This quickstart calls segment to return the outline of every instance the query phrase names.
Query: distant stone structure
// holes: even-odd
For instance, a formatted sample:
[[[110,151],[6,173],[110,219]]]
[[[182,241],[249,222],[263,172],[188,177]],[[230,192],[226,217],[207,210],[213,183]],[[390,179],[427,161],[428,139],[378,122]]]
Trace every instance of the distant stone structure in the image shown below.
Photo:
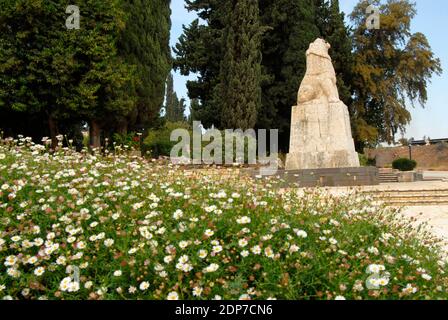
[[[417,162],[417,170],[448,171],[448,139],[439,139],[436,141],[442,141],[437,143],[426,146],[424,140],[415,141],[420,144],[411,144],[411,149],[409,146],[391,147],[384,147],[373,149],[365,149],[364,152],[367,158],[374,160],[377,167],[380,168],[391,168],[393,161],[399,158],[408,158],[410,157]]]
[[[330,46],[325,40],[317,39],[310,46],[306,53],[307,67],[306,73],[299,89],[297,106],[292,107],[292,112],[290,142],[290,149],[286,161],[286,170],[318,169],[323,168],[352,168],[360,166],[359,159],[354,147],[348,110],[347,106],[340,100],[336,82],[336,77],[331,58],[328,53]]]

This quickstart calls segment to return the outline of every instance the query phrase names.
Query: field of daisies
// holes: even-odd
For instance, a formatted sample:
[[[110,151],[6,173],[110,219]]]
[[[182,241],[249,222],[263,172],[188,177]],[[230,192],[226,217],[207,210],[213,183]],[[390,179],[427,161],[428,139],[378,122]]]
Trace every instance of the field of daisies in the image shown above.
[[[9,299],[288,299],[446,299],[448,286],[446,262],[435,239],[423,229],[415,229],[391,210],[373,206],[368,198],[354,194],[336,198],[326,194],[324,190],[309,190],[303,193],[277,188],[278,178],[254,179],[241,175],[230,175],[223,171],[187,170],[155,161],[116,153],[94,156],[86,152],[77,153],[67,148],[51,153],[44,146],[33,144],[30,139],[22,138],[18,140],[4,139],[0,140],[0,299]]]

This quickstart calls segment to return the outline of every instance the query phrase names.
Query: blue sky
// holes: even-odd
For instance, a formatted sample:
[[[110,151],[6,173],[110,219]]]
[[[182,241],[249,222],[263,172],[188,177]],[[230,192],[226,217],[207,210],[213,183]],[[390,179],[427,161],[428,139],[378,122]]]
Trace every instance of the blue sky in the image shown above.
[[[414,109],[410,106],[413,119],[409,127],[405,136],[408,138],[412,137],[419,139],[426,135],[432,138],[448,138],[448,45],[446,31],[446,24],[448,17],[448,0],[417,0],[417,14],[412,23],[412,32],[423,32],[427,37],[432,48],[436,56],[441,59],[442,65],[444,72],[441,76],[433,77],[432,82],[428,88],[428,101],[424,109],[418,106]],[[196,18],[195,13],[189,13],[184,7],[184,0],[172,0],[172,17],[171,46],[174,46],[182,32],[182,24],[187,25]],[[174,83],[175,89],[179,96],[188,98],[187,92],[185,84],[188,79],[194,79],[193,75],[189,77],[184,77],[178,74],[174,74]],[[359,0],[340,0],[341,10],[348,14]]]

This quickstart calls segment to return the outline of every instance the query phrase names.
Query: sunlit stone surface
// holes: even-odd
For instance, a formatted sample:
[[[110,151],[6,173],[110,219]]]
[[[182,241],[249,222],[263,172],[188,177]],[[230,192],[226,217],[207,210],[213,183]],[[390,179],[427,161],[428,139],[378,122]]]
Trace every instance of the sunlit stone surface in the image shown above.
[[[354,141],[352,137],[348,108],[339,98],[336,82],[335,70],[328,52],[330,45],[322,39],[317,39],[311,44],[307,53],[307,70],[298,93],[298,105],[292,108],[291,132],[290,141],[290,152],[287,156],[286,163],[286,170],[329,168],[360,167],[358,156],[355,150]]]

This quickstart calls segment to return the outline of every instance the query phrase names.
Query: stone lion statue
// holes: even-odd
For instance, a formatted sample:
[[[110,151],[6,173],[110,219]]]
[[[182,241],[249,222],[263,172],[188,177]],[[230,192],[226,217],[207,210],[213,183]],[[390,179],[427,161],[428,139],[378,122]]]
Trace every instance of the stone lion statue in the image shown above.
[[[306,53],[306,59],[307,69],[303,80],[300,86],[298,94],[298,104],[306,103],[313,100],[326,98],[329,103],[335,103],[340,101],[336,81],[336,75],[331,58],[328,53],[328,51],[332,46],[324,40],[319,38],[310,44],[309,48]]]

